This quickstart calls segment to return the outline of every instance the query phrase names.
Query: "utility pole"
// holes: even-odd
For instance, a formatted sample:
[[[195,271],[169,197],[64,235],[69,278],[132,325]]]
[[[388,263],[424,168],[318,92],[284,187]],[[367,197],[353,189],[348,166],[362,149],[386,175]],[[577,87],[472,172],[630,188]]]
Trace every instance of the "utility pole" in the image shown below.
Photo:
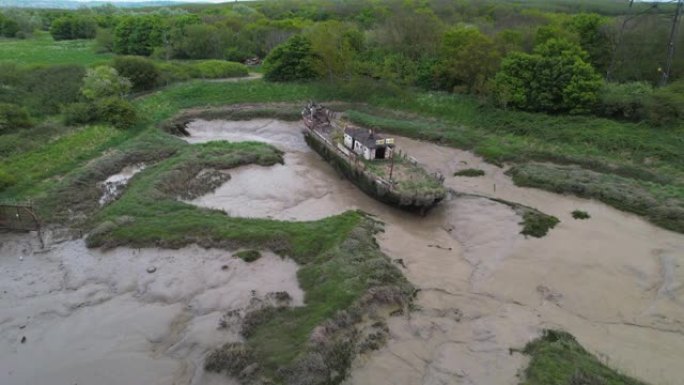
[[[629,22],[654,10],[658,8],[659,3],[653,3],[649,8],[636,12],[628,16],[626,15],[621,26],[619,34],[611,55],[611,61],[607,70],[606,75],[606,80],[612,81],[613,70],[617,64],[617,57],[619,52],[621,52],[622,44],[623,44],[624,32]],[[630,0],[629,7],[631,10],[635,0]]]
[[[677,36],[678,34],[678,29],[681,16],[684,5],[684,0],[678,0],[676,9],[671,30],[671,32],[668,44],[668,53],[665,68],[662,74],[661,82],[661,86],[665,86],[667,83],[671,74],[672,64],[674,57]]]

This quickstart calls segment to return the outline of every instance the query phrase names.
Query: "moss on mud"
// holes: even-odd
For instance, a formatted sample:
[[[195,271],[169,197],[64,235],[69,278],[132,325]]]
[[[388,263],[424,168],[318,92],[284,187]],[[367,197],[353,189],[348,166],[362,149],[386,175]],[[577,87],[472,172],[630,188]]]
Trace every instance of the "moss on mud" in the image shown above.
[[[237,252],[233,255],[238,258],[239,258],[248,263],[253,262],[261,258],[261,253],[257,250],[244,250]]]
[[[552,330],[544,330],[543,335],[527,344],[522,352],[530,356],[531,361],[524,373],[524,378],[520,385],[647,385],[642,382],[623,375],[601,363],[595,356],[585,350],[572,335],[564,331]]]

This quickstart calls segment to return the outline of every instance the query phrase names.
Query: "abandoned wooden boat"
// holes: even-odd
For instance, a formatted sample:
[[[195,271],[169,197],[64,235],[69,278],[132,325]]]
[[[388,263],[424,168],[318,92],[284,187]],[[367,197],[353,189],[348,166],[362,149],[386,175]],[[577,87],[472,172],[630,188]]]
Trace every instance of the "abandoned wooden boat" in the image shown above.
[[[367,194],[380,201],[405,210],[414,211],[424,214],[446,197],[447,191],[443,184],[444,178],[440,173],[431,174],[418,165],[416,161],[397,148],[394,138],[380,136],[372,130],[356,126],[344,120],[340,114],[314,103],[309,103],[302,111],[302,116],[306,129],[304,133],[307,144]]]

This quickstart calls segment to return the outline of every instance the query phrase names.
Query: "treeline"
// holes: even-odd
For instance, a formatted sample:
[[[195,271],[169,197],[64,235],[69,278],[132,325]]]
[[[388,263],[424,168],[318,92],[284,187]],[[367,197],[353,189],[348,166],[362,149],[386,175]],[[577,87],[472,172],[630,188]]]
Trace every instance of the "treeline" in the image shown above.
[[[347,81],[354,78],[370,79],[399,86],[471,94],[502,107],[551,113],[592,114],[621,119],[650,121],[657,124],[668,124],[684,116],[678,81],[684,74],[684,39],[680,39],[668,88],[658,88],[664,66],[671,17],[674,10],[670,5],[635,4],[633,9],[616,1],[549,1],[401,0],[378,1],[289,0],[233,4],[209,5],[126,11],[109,6],[71,12],[46,11],[40,15],[55,39],[96,38],[98,51],[125,55],[148,56],[153,59],[215,59],[241,62],[253,57],[266,58],[265,79],[279,81],[320,79]]]
[[[14,63],[0,62],[0,135],[32,127],[52,116],[59,115],[65,125],[78,125],[99,122],[106,123],[121,128],[129,128],[138,122],[134,107],[128,100],[129,94],[149,90],[175,82],[197,78],[209,79],[246,76],[248,72],[247,67],[239,63],[213,60],[206,60],[189,63],[172,62],[161,63],[137,56],[117,56],[111,62],[90,68],[79,64],[25,66]]]

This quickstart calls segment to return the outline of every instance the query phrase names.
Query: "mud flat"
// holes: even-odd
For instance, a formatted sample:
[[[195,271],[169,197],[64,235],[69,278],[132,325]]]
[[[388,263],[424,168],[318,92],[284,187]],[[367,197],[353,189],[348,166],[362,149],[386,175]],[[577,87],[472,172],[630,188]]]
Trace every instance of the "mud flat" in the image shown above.
[[[481,197],[459,196],[443,202],[425,218],[403,213],[368,198],[305,147],[298,124],[263,119],[245,122],[197,121],[189,124],[190,142],[217,140],[258,140],[272,144],[287,152],[284,164],[267,168],[250,166],[230,171],[233,178],[213,193],[192,201],[199,205],[223,209],[233,215],[293,220],[310,220],[357,208],[378,216],[386,225],[386,231],[377,238],[386,254],[400,260],[410,281],[421,290],[415,303],[420,310],[389,319],[391,339],[384,348],[355,359],[349,384],[513,384],[519,381],[516,375],[525,365],[527,358],[511,351],[539,335],[541,328],[562,328],[574,334],[583,345],[614,368],[654,384],[678,384],[684,376],[684,300],[684,235],[657,228],[639,217],[618,211],[598,202],[515,186],[502,169],[487,163],[467,152],[403,138],[396,141],[430,171],[450,175],[461,169],[474,167],[485,170],[483,178],[447,177],[445,185],[459,192],[490,196],[531,206],[562,220],[544,239],[526,238],[520,234],[520,217],[505,205]],[[591,219],[582,222],[572,218],[571,210],[589,211]]]
[[[82,240],[68,241],[51,245],[43,251],[34,236],[0,234],[0,370],[0,383],[9,385],[18,384],[214,384],[219,378],[204,373],[203,360],[208,351],[224,343],[241,340],[234,325],[222,325],[222,316],[228,311],[246,309],[268,300],[270,292],[287,291],[292,299],[291,305],[297,306],[303,304],[303,293],[297,283],[295,263],[266,252],[256,262],[246,263],[223,250],[188,247],[177,250],[137,249],[120,248],[105,252],[87,249]]]

